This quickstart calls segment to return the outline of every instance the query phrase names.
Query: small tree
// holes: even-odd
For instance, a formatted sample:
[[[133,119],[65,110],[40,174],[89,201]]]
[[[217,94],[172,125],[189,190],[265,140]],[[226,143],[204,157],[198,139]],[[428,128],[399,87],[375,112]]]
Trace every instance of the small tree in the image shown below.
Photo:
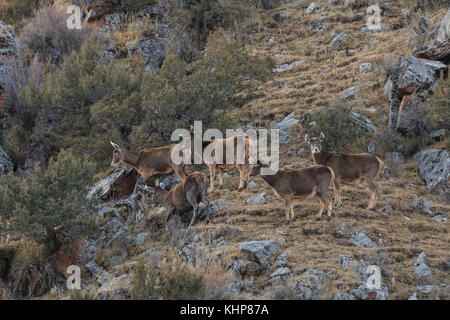
[[[10,174],[0,179],[0,210],[1,216],[9,220],[13,231],[23,235],[32,240],[44,242],[48,245],[56,239],[57,230],[61,230],[72,240],[84,235],[89,236],[96,230],[95,217],[95,202],[86,198],[88,188],[91,183],[95,168],[95,163],[87,161],[81,161],[74,157],[70,151],[62,150],[56,159],[50,158],[47,171],[37,167],[27,178],[22,181]]]

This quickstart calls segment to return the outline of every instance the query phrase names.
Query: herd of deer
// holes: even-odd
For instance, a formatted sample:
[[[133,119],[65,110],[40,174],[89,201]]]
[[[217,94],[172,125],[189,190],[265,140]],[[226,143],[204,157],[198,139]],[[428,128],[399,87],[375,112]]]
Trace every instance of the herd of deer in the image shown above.
[[[356,186],[365,181],[371,193],[368,209],[374,209],[378,198],[378,186],[375,181],[383,167],[383,161],[376,156],[368,153],[354,154],[348,154],[333,152],[328,152],[322,149],[322,143],[325,137],[322,132],[319,137],[311,137],[305,136],[305,140],[310,146],[314,166],[297,169],[281,169],[275,174],[263,174],[261,169],[269,166],[258,161],[251,168],[249,158],[249,150],[252,143],[250,139],[245,136],[245,164],[237,164],[236,155],[232,165],[219,161],[207,164],[210,175],[209,179],[204,173],[196,172],[186,175],[184,165],[177,165],[172,160],[171,153],[177,144],[156,148],[144,149],[138,152],[132,152],[112,142],[114,148],[111,166],[115,166],[122,162],[132,166],[139,172],[145,181],[150,177],[155,177],[155,201],[167,208],[166,225],[167,230],[168,220],[176,213],[182,213],[193,209],[193,214],[190,226],[194,225],[197,215],[200,201],[205,204],[207,213],[206,222],[209,223],[209,212],[208,183],[210,192],[214,189],[215,170],[219,169],[219,183],[222,188],[224,170],[228,167],[236,167],[240,173],[239,191],[246,188],[249,176],[260,176],[273,190],[276,196],[284,201],[285,216],[287,224],[294,219],[293,201],[311,198],[317,196],[320,202],[321,206],[315,219],[320,219],[324,210],[327,210],[328,220],[331,216],[332,203],[328,194],[329,185],[332,184],[334,192],[334,201],[337,206],[341,205],[340,189],[341,184]],[[159,177],[175,172],[182,181],[169,191],[163,190],[159,185]],[[230,138],[213,140],[203,143],[203,147],[213,143],[221,143],[226,146],[229,141],[236,149],[237,141],[236,136]]]

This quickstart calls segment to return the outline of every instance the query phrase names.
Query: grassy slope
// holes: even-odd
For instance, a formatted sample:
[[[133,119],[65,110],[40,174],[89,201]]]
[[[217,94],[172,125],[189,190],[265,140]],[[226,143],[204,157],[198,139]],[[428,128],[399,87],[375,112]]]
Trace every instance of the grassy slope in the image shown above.
[[[338,256],[352,254],[357,260],[372,254],[380,258],[385,254],[389,258],[374,262],[382,267],[382,281],[388,285],[391,299],[406,299],[416,290],[413,277],[413,263],[422,250],[427,254],[436,283],[449,283],[448,273],[442,267],[442,262],[449,259],[448,222],[436,222],[430,217],[413,212],[410,204],[420,196],[424,196],[436,204],[432,212],[449,217],[450,206],[439,203],[436,196],[428,192],[417,172],[414,162],[408,161],[398,175],[389,181],[380,180],[381,188],[377,210],[369,211],[365,209],[369,200],[369,192],[365,187],[358,188],[344,187],[342,195],[348,197],[341,208],[333,209],[334,214],[331,222],[314,220],[319,204],[315,198],[295,205],[295,222],[285,226],[282,203],[260,178],[253,179],[258,185],[241,192],[236,191],[239,180],[236,170],[230,177],[225,178],[225,188],[232,190],[228,192],[217,190],[211,195],[212,200],[223,199],[231,205],[214,215],[211,225],[205,226],[201,221],[196,226],[207,239],[208,229],[216,229],[222,224],[228,224],[245,232],[243,237],[227,243],[212,255],[224,253],[223,265],[227,267],[231,258],[244,258],[238,249],[240,242],[255,240],[284,238],[286,243],[278,246],[280,251],[289,250],[288,264],[293,271],[295,280],[301,279],[301,274],[309,267],[331,270],[335,273],[328,291],[324,293],[323,298],[330,298],[337,292],[350,290],[361,284],[356,273],[337,264]],[[258,89],[254,96],[239,113],[239,118],[246,119],[255,124],[266,126],[273,120],[280,120],[294,110],[297,118],[309,110],[318,109],[353,85],[358,85],[360,91],[353,103],[358,111],[368,116],[381,128],[386,125],[366,109],[378,106],[387,114],[388,103],[383,93],[384,75],[376,70],[378,63],[391,53],[395,58],[410,55],[415,49],[407,44],[408,29],[402,28],[369,36],[359,30],[364,24],[365,9],[343,11],[340,3],[324,11],[328,14],[324,19],[326,31],[321,34],[310,33],[307,26],[313,21],[320,21],[322,12],[304,16],[304,1],[285,1],[281,7],[263,12],[249,43],[249,48],[253,53],[268,54],[283,53],[277,64],[304,61],[287,72],[274,75],[274,79]],[[290,127],[294,137],[288,146],[282,146],[280,157],[281,165],[300,167],[300,162],[311,164],[311,159],[297,156],[296,152],[301,146],[306,147],[303,141],[304,133],[300,124]],[[170,256],[174,254],[173,248],[168,245],[167,236],[161,231],[151,237],[137,252],[154,247]],[[358,229],[363,231],[380,246],[373,249],[361,249],[349,243],[348,239],[353,232]],[[339,53],[329,45],[331,32],[347,32],[347,49]],[[335,238],[334,228],[340,223],[355,221],[356,225],[342,238]],[[261,192],[266,192],[266,204],[249,206],[243,201]],[[398,10],[382,20],[394,29],[401,25]],[[265,275],[255,281],[260,285],[256,292],[256,297],[263,297],[268,287]],[[371,62],[376,69],[368,73],[358,73],[358,66],[364,62]],[[163,221],[164,213],[149,212],[150,223]],[[394,211],[389,214],[382,214],[378,209],[389,203]],[[439,22],[444,13],[442,9],[432,18]],[[368,43],[376,38],[381,42],[369,49]],[[369,89],[360,83],[373,81],[375,85]],[[289,14],[288,19],[280,20],[277,15]],[[282,88],[278,85],[287,81],[287,85]],[[396,280],[395,284],[390,283],[393,276]],[[283,236],[279,231],[288,231]]]

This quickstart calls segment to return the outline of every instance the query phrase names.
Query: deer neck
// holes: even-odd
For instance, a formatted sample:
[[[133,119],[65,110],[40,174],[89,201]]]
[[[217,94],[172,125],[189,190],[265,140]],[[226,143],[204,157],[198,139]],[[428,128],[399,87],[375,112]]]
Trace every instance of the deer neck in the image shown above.
[[[312,153],[312,157],[314,164],[321,164],[321,165],[325,164],[327,160],[330,153],[325,151],[321,151],[317,153]]]
[[[138,164],[140,156],[140,153],[136,152],[132,152],[125,149],[122,150],[123,160],[124,162],[138,169]]]
[[[260,176],[265,182],[271,186],[273,186],[275,179],[275,175],[260,175]]]

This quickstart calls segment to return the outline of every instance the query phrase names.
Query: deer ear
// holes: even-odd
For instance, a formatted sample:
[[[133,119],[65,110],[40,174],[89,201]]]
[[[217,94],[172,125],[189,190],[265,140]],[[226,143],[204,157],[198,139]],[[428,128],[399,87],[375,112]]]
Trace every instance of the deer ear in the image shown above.
[[[305,141],[306,143],[310,143],[310,138],[307,133],[305,136]]]
[[[120,146],[116,144],[111,141],[110,140],[111,145],[115,148],[113,149],[116,149],[120,151],[121,150]]]
[[[319,138],[320,141],[323,141],[325,137],[323,133],[324,132],[321,132]]]
[[[192,135],[194,133],[194,129],[193,125],[190,125],[189,133],[190,132]]]

